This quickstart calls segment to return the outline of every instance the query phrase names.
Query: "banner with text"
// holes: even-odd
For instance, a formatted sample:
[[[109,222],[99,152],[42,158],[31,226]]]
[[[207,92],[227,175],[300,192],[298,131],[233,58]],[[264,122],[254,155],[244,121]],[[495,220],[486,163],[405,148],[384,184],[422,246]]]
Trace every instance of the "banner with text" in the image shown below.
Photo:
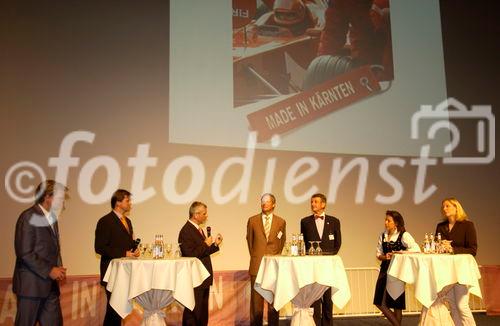
[[[249,324],[249,297],[250,283],[247,271],[223,271],[214,273],[214,283],[210,290],[209,309],[211,325],[238,325]],[[61,303],[64,321],[64,326],[101,325],[104,318],[106,303],[106,296],[103,288],[100,284],[98,274],[88,276],[69,276],[61,286]],[[0,326],[10,326],[14,324],[16,312],[16,297],[12,290],[12,278],[1,278],[0,283]],[[166,316],[165,321],[167,325],[181,325],[183,306],[175,302],[164,309]]]

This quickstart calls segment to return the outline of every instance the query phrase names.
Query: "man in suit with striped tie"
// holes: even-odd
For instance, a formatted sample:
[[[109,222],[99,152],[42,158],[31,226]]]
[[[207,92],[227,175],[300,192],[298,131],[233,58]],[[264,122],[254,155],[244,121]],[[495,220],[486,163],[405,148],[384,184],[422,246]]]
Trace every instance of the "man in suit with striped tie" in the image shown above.
[[[321,241],[320,246],[324,255],[336,255],[340,249],[341,243],[341,238],[340,221],[336,217],[325,214],[326,202],[326,195],[319,193],[312,195],[310,203],[311,210],[313,214],[301,219],[301,225],[300,229],[304,236],[307,252],[310,246],[309,241]],[[333,311],[333,306],[331,288],[329,288],[320,299],[313,303],[314,312],[313,317],[317,326],[331,326],[333,321],[332,315]]]
[[[263,255],[276,255],[281,253],[286,240],[286,223],[284,219],[278,216],[273,213],[276,205],[276,200],[273,194],[267,193],[261,196],[261,213],[260,213],[249,218],[247,224],[247,233],[246,237],[250,258],[249,272],[251,280],[250,320],[252,326],[257,325],[259,326],[263,324],[263,309],[264,301],[261,295],[255,291],[254,286],[256,278]],[[272,305],[268,304],[268,325],[278,325],[279,321],[279,312],[274,309]]]
[[[111,200],[111,205],[112,211],[100,219],[97,224],[95,232],[95,252],[101,256],[100,265],[100,275],[101,283],[105,288],[108,283],[102,282],[109,264],[113,258],[128,257],[139,257],[139,251],[134,249],[133,230],[131,220],[126,216],[130,211],[132,206],[131,195],[129,191],[122,189],[118,189],[113,194]],[[103,325],[110,326],[121,326],[121,316],[110,306],[109,301],[112,293],[106,290],[107,301],[108,301]]]

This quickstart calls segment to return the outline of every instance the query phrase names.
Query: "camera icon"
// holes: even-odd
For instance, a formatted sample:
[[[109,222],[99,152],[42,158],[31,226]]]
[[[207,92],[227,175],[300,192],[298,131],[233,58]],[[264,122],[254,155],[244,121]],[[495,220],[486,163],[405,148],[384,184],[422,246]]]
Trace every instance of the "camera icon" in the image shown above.
[[[437,120],[432,123],[427,131],[427,139],[434,139],[438,131],[442,129],[448,129],[450,133],[450,142],[444,148],[444,153],[451,155],[442,159],[444,164],[490,164],[495,158],[495,119],[490,105],[472,105],[470,110],[461,102],[454,98],[448,98],[434,107],[433,109],[432,105],[421,105],[420,110],[413,114],[411,121],[411,139],[419,139],[419,126],[423,120]],[[449,119],[463,119],[476,120],[476,136],[477,140],[476,145],[477,155],[468,157],[464,156],[459,156],[455,157],[451,156],[453,151],[460,143],[460,131],[456,124]]]

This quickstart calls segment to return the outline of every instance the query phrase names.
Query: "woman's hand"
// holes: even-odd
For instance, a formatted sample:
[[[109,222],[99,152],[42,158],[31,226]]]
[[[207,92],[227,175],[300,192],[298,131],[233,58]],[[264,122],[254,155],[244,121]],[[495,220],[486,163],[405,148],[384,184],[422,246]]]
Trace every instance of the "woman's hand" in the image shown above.
[[[394,252],[389,252],[391,253],[388,253],[384,255],[384,254],[377,256],[378,259],[382,261],[387,260],[391,260],[393,253]]]
[[[441,243],[442,248],[445,253],[453,253],[453,248],[451,244],[452,240],[442,240]]]

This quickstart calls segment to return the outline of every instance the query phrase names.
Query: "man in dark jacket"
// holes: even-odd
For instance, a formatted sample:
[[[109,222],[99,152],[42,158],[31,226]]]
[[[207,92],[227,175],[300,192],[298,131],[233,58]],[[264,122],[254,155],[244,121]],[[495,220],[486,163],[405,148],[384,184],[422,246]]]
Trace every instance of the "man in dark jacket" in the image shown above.
[[[182,321],[182,325],[197,326],[203,326],[208,324],[208,311],[209,289],[213,282],[213,272],[210,255],[220,250],[219,246],[222,241],[222,237],[219,233],[214,240],[211,235],[205,233],[201,227],[206,221],[208,217],[207,208],[206,204],[196,201],[191,204],[189,211],[189,219],[179,232],[178,241],[181,245],[182,255],[186,257],[195,257],[201,260],[201,261],[211,275],[199,286],[194,288],[195,304],[193,312],[187,308],[184,309]]]
[[[321,241],[320,246],[324,255],[336,255],[340,249],[341,243],[341,238],[340,221],[335,217],[325,214],[326,202],[326,195],[317,193],[311,197],[311,207],[312,215],[302,218],[301,223],[301,233],[303,233],[306,246],[306,250],[309,250],[310,245],[309,241]],[[313,303],[314,312],[313,317],[315,321],[316,325],[332,325],[332,313],[333,306],[331,288],[329,288],[320,299]]]
[[[38,322],[42,325],[62,325],[63,321],[59,297],[60,293],[58,282],[66,279],[66,268],[63,267],[60,249],[58,219],[63,209],[68,190],[65,186],[52,180],[46,180],[38,185],[35,194],[36,202],[32,207],[21,213],[16,224],[15,235],[15,242],[16,262],[13,277],[13,291],[17,297],[17,309],[15,325],[23,325],[32,326]]]
[[[111,259],[123,257],[139,256],[139,250],[134,250],[133,231],[131,220],[126,216],[130,211],[132,206],[131,197],[131,193],[123,189],[119,189],[112,195],[111,202],[112,211],[100,219],[97,224],[95,232],[95,252],[101,256],[100,265],[100,275],[101,283],[105,288],[107,283],[103,282],[103,279]],[[106,289],[107,303],[104,325],[109,326],[121,326],[121,317],[109,304],[111,293]]]

